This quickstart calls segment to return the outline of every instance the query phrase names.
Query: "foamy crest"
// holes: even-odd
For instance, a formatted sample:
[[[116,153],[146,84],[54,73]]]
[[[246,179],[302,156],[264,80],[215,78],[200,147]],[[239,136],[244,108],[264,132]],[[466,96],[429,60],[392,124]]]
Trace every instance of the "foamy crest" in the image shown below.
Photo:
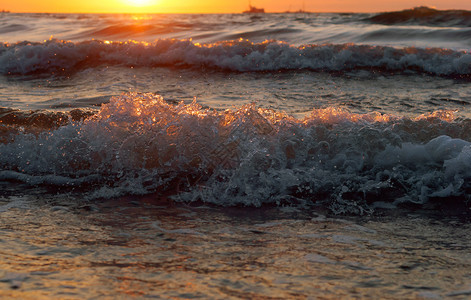
[[[262,43],[253,43],[246,40],[227,41],[210,44],[193,43],[189,40],[167,40],[151,43],[128,41],[130,42],[89,41],[76,43],[56,40],[50,40],[43,43],[35,43],[23,42],[15,44],[0,44],[0,73],[5,74],[52,73],[62,72],[69,73],[88,68],[106,65],[120,65],[138,67],[160,66],[183,67],[203,67],[242,72],[249,71],[269,71],[302,69],[334,71],[342,71],[360,69],[376,69],[397,72],[411,71],[442,75],[471,75],[471,57],[469,53],[444,49],[398,48],[349,44],[335,45],[306,45],[298,47],[277,41],[266,41]]]
[[[170,194],[177,201],[200,201],[222,205],[240,205],[259,206],[265,204],[289,205],[304,203],[317,203],[328,206],[337,213],[369,211],[378,201],[389,202],[393,205],[403,203],[426,204],[433,200],[446,206],[446,197],[456,197],[466,206],[470,190],[471,124],[470,120],[455,120],[451,112],[440,112],[411,119],[373,113],[360,115],[336,108],[316,110],[302,121],[276,111],[263,109],[250,105],[222,112],[202,108],[198,103],[171,105],[157,95],[132,93],[112,98],[97,114],[83,121],[76,122],[40,133],[16,133],[0,145],[0,180],[17,180],[35,185],[44,184],[83,190],[92,198],[158,192]]]

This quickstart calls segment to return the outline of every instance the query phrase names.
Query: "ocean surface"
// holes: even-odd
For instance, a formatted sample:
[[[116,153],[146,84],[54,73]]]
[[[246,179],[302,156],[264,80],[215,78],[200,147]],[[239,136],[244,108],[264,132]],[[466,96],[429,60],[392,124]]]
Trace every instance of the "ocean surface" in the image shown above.
[[[362,14],[323,14],[313,13],[181,15],[49,14],[0,13],[0,297],[31,299],[145,298],[278,299],[354,298],[387,299],[465,299],[471,295],[471,91],[471,12],[459,10],[443,11],[422,7],[397,12]]]

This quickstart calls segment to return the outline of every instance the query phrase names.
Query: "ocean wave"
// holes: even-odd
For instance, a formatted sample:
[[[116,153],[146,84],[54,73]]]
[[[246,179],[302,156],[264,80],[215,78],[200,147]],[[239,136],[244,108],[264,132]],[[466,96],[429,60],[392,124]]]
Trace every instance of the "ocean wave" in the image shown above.
[[[333,44],[294,46],[278,41],[267,41],[260,43],[253,43],[247,40],[227,41],[210,44],[200,44],[187,40],[164,39],[151,43],[129,41],[129,42],[90,41],[78,42],[51,40],[41,43],[22,42],[13,44],[4,43],[0,45],[0,73],[6,75],[11,74],[58,73],[70,74],[87,68],[118,65],[130,67],[212,68],[220,70],[240,72],[289,70],[305,69],[319,71],[344,71],[360,69],[370,69],[388,72],[417,72],[437,75],[464,76],[471,76],[471,56],[468,52],[437,48],[424,49],[420,48],[400,48],[347,44],[331,45]]]
[[[66,125],[72,121],[81,121],[94,114],[93,111],[76,109],[66,112],[53,112],[36,110],[38,111],[24,111],[13,109],[0,107],[0,124],[7,126],[17,126],[36,127],[43,128],[47,130]]]
[[[425,41],[436,41],[453,43],[457,41],[463,42],[467,40],[471,41],[471,28],[456,30],[453,28],[435,28],[431,29],[430,27],[426,28],[390,27],[380,28],[380,29],[362,34],[358,39],[364,42],[377,41],[391,42],[408,40],[420,42]]]
[[[3,23],[0,27],[0,33],[5,34],[5,33],[9,33],[21,31],[29,30],[31,29],[26,26],[21,24],[7,24],[3,25]]]
[[[369,18],[369,21],[376,23],[388,25],[417,25],[440,26],[456,26],[471,27],[471,11],[461,10],[438,10],[423,6],[422,6],[400,11],[381,13]]]
[[[78,189],[89,198],[108,198],[130,194],[165,193],[177,201],[198,201],[229,206],[237,205],[258,206],[266,204],[283,205],[308,204],[325,205],[337,213],[365,213],[382,206],[412,205],[422,207],[432,204],[447,207],[451,198],[464,207],[469,207],[471,187],[471,120],[455,119],[452,112],[441,111],[412,118],[407,118],[376,113],[356,114],[334,107],[313,110],[310,115],[300,121],[282,112],[247,105],[234,110],[218,111],[203,108],[195,102],[188,104],[170,104],[158,95],[132,93],[113,98],[96,113],[81,121],[70,120],[68,124],[37,132],[29,132],[25,129],[0,133],[7,136],[0,145],[0,181],[18,181],[33,185],[52,185],[59,188]]]
[[[59,127],[67,125],[71,122],[79,122],[94,114],[92,111],[88,110],[75,109],[68,112],[58,112],[42,111],[38,110],[34,111],[24,111],[13,109],[0,107],[0,143],[6,143],[14,134],[23,133],[36,133],[53,130]]]

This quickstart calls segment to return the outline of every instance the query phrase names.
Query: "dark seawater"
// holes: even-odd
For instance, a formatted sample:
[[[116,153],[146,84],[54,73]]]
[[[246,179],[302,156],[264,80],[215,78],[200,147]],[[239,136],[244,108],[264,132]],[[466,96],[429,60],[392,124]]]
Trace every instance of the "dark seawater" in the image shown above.
[[[318,298],[464,299],[471,294],[469,223],[471,203],[471,12],[455,10],[441,11],[423,7],[390,13],[364,14],[109,15],[0,13],[0,296],[26,298],[225,298]]]
[[[433,26],[446,27],[450,26],[465,27],[471,27],[471,12],[464,10],[438,10],[424,6],[416,7],[412,9],[407,9],[402,11],[388,12],[374,15],[368,19],[374,23],[389,25],[395,24],[404,25],[412,25],[410,24]]]

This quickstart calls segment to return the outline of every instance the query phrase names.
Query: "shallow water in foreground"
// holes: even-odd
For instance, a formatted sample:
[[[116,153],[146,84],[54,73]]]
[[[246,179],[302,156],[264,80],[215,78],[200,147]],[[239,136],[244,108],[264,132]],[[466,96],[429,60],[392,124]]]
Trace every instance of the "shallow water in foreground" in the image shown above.
[[[30,196],[20,197],[4,197],[0,205],[0,297],[64,299],[123,298],[198,298],[227,299],[246,298],[269,299],[357,298],[368,299],[465,299],[471,295],[471,243],[468,237],[471,227],[469,221],[454,216],[435,218],[422,212],[388,211],[385,216],[379,212],[373,217],[334,217],[319,209],[309,210],[290,207],[266,207],[257,209],[199,206],[189,206],[168,201],[157,196],[131,197],[91,203],[81,203],[64,195],[55,197]]]

